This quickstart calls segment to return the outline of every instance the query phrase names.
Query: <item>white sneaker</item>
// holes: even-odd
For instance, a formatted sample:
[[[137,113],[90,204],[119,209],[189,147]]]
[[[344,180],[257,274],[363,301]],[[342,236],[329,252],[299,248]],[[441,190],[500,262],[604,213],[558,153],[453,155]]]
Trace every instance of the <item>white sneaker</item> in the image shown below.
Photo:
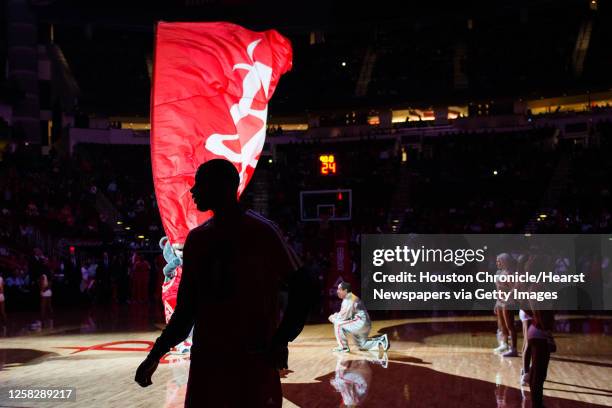
[[[493,353],[499,354],[503,353],[509,350],[509,348],[507,344],[505,343],[500,343],[500,345],[492,351],[495,352]]]
[[[383,353],[383,354],[382,358],[379,358],[377,362],[384,368],[388,368],[388,357],[387,353]]]
[[[332,349],[333,352],[347,353],[351,351],[350,350],[348,347],[341,347],[339,346]]]
[[[383,334],[381,337],[381,344],[385,352],[386,351],[390,348],[390,343],[388,339],[388,335],[387,334]]]
[[[518,357],[518,353],[517,349],[513,348],[509,350],[502,354],[503,357]]]
[[[525,372],[524,369],[521,369],[521,373],[520,382],[522,386],[529,386],[530,376],[530,375],[529,371]]]

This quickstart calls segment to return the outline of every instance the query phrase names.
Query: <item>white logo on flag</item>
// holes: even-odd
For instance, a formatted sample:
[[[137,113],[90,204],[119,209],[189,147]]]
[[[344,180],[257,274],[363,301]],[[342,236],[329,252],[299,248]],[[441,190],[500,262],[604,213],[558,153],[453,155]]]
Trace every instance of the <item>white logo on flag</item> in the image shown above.
[[[234,151],[225,145],[225,141],[239,140],[240,134],[225,135],[219,134],[213,134],[206,139],[205,148],[214,154],[223,157],[232,162],[241,164],[239,192],[242,192],[246,184],[246,171],[248,166],[255,168],[258,156],[262,150],[265,140],[267,112],[267,106],[261,110],[253,109],[251,106],[255,96],[262,88],[267,98],[273,68],[253,60],[253,54],[256,47],[261,40],[256,40],[248,45],[247,52],[252,64],[240,63],[234,65],[233,70],[241,69],[248,71],[242,82],[242,95],[238,103],[232,105],[229,112],[236,127],[240,120],[250,115],[257,117],[263,122],[261,127],[254,130],[254,134],[242,145],[239,153]]]

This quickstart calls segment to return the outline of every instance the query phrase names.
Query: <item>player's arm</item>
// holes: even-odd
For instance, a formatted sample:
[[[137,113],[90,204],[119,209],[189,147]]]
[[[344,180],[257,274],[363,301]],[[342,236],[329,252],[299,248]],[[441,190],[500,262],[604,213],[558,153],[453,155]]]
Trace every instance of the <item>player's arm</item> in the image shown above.
[[[309,275],[296,254],[283,237],[279,230],[274,226],[272,230],[273,239],[275,243],[273,253],[274,258],[279,264],[280,277],[286,285],[288,293],[288,301],[286,310],[269,346],[274,366],[279,369],[287,368],[287,358],[288,354],[287,343],[294,340],[301,332],[307,319],[314,296],[314,286]]]
[[[336,314],[335,320],[338,321],[344,321],[348,320],[352,317],[352,313],[351,313],[353,306],[353,302],[347,299],[348,300],[343,301],[342,304],[341,310]]]
[[[194,324],[196,303],[196,294],[197,286],[195,283],[195,278],[197,271],[198,247],[194,242],[192,234],[189,234],[185,243],[183,257],[183,267],[181,279],[178,290],[176,307],[166,327],[155,343],[149,355],[150,357],[158,360],[172,348],[187,337]]]
[[[303,267],[300,267],[291,273],[287,281],[288,299],[288,304],[278,329],[275,337],[282,342],[286,343],[294,340],[301,332],[309,314],[314,295],[314,286],[309,275]]]
[[[135,380],[141,387],[146,387],[152,384],[151,378],[159,363],[160,358],[165,354],[174,346],[187,337],[194,323],[196,302],[195,299],[196,294],[195,275],[198,269],[196,261],[197,255],[198,245],[193,243],[193,238],[190,233],[185,243],[183,263],[183,270],[177,296],[177,302],[175,310],[171,318],[166,327],[158,338],[149,354],[136,370]]]

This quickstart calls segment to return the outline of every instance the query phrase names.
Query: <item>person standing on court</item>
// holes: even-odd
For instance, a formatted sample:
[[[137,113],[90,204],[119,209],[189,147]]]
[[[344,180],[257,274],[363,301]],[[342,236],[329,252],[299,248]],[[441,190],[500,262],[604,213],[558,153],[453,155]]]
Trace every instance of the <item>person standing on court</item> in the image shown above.
[[[282,407],[282,393],[278,369],[287,368],[287,343],[295,338],[303,327],[306,316],[296,300],[305,300],[305,285],[300,285],[301,264],[275,224],[254,212],[242,210],[237,199],[239,176],[233,164],[220,158],[203,163],[198,169],[191,192],[198,211],[212,210],[213,216],[209,221],[190,231],[183,248],[183,275],[179,286],[176,308],[167,326],[157,340],[148,356],[138,368],[135,379],[143,388],[149,385],[160,358],[186,337],[194,326],[191,362],[185,402],[185,407]],[[279,293],[285,284],[289,284],[289,308],[280,323]]]

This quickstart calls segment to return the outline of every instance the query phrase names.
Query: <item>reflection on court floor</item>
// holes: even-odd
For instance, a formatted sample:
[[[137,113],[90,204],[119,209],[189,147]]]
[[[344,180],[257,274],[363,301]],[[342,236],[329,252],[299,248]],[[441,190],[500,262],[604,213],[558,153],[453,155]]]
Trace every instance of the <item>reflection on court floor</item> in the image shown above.
[[[309,325],[290,348],[289,370],[282,372],[284,407],[319,407],[361,406],[368,407],[478,407],[529,407],[529,389],[519,385],[520,358],[503,358],[490,352],[495,345],[495,323],[491,317],[449,317],[375,321],[372,333],[387,333],[393,344],[387,353],[358,351],[356,347],[349,353],[332,353],[335,342],[331,324]],[[63,405],[73,407],[109,406],[114,407],[183,407],[189,366],[188,356],[171,353],[165,356],[153,379],[154,385],[144,390],[133,382],[134,370],[147,353],[160,330],[137,325],[135,332],[122,324],[117,332],[99,323],[93,331],[89,321],[87,330],[81,330],[80,326],[56,322],[53,330],[33,332],[18,332],[9,337],[0,339],[0,388],[47,387],[77,387],[77,402]],[[545,388],[546,404],[553,407],[589,407],[612,406],[612,317],[558,317],[557,334],[558,352],[553,355]],[[8,400],[4,392],[0,397],[0,405],[56,407],[58,403],[22,403]],[[209,353],[231,353],[231,350],[210,350]],[[235,376],[240,376],[240,367],[236,367]]]

